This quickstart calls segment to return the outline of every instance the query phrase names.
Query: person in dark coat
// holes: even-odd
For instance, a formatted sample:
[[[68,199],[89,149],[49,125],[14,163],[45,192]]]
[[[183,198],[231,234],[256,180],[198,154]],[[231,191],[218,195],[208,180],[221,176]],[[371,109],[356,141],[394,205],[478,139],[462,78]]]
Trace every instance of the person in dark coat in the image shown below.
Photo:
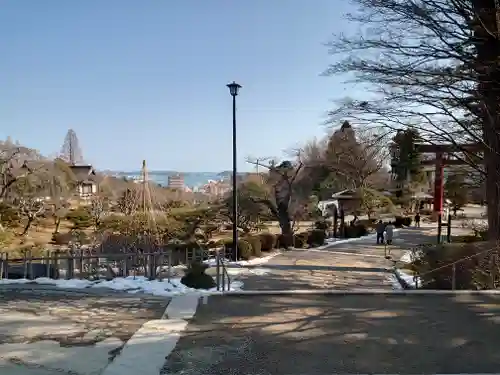
[[[376,242],[377,244],[382,243],[383,245],[384,241],[384,236],[385,226],[381,219],[379,221],[376,226],[376,234],[377,232]]]

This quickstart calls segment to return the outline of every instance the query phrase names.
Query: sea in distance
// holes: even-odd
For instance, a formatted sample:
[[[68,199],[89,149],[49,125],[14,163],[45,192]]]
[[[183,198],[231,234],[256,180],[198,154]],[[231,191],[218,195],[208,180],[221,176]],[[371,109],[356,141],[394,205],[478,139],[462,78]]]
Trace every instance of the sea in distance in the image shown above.
[[[186,172],[164,171],[148,171],[148,175],[150,180],[162,186],[168,186],[168,176],[182,174],[184,177],[185,186],[191,188],[191,189],[200,187],[207,183],[210,180],[218,181],[230,176],[230,172]],[[113,172],[114,175],[121,177],[126,177],[132,179],[141,179],[141,171],[133,171],[131,172]]]

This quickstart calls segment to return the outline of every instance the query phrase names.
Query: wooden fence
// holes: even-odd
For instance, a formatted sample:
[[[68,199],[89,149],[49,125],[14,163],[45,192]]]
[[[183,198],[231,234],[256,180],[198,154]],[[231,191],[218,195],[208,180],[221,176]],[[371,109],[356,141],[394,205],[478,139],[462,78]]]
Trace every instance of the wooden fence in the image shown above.
[[[10,258],[7,252],[0,253],[0,279],[17,278],[34,279],[40,277],[48,277],[56,279],[87,279],[91,280],[104,279],[111,279],[115,277],[144,276],[151,280],[169,278],[177,274],[179,270],[174,266],[190,264],[195,261],[202,261],[211,257],[210,251],[200,248],[195,249],[171,250],[146,252],[140,251],[128,251],[110,254],[104,254],[96,250],[84,249],[76,249],[64,251],[59,250],[42,252],[42,255],[35,255],[30,251],[25,251],[21,258]]]

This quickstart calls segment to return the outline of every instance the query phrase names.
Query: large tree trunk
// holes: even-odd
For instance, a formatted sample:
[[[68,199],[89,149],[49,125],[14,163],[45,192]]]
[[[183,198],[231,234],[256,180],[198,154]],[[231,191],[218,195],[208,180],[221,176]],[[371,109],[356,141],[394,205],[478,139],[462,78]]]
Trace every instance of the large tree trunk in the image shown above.
[[[488,236],[490,240],[500,240],[500,234],[500,120],[498,107],[500,94],[500,68],[498,64],[500,53],[500,45],[498,37],[495,0],[473,0],[474,10],[481,20],[477,24],[475,33],[477,50],[476,69],[479,75],[479,82],[478,86],[480,111],[483,125],[483,138],[485,146],[484,156],[486,175],[486,196],[488,204]]]
[[[55,221],[55,225],[54,232],[52,233],[56,234],[60,231],[59,230],[61,222],[61,217],[57,216],[59,217],[56,217]]]
[[[292,228],[290,220],[290,216],[288,210],[288,205],[280,204],[278,204],[277,207],[278,215],[278,219],[281,230],[282,235],[287,239],[291,239],[293,235]],[[291,242],[287,242],[287,245],[291,244]]]

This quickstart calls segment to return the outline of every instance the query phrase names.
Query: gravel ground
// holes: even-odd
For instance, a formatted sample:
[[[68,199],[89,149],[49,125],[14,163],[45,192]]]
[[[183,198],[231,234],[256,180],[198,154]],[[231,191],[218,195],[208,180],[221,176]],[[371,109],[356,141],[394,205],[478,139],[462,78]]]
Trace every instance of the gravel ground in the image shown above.
[[[342,373],[346,374],[365,373],[413,374],[454,373],[495,373],[500,369],[500,353],[498,349],[500,296],[406,296],[402,295],[384,296],[380,295],[366,296],[326,296],[310,295],[306,296],[280,296],[210,297],[208,304],[199,306],[197,313],[166,362],[161,374],[183,375],[252,374],[264,375],[285,374],[289,375]]]
[[[134,295],[103,290],[81,291],[73,291],[38,285],[14,285],[0,287],[0,375],[99,375],[121,351],[126,342],[147,321],[161,318],[170,300],[142,295]]]
[[[0,295],[0,344],[24,342],[28,343],[43,340],[56,340],[63,346],[80,345],[91,345],[110,337],[114,337],[126,342],[147,320],[160,319],[169,301],[168,299],[117,293],[110,295],[89,295],[81,293],[68,291],[52,291],[48,289],[33,289],[1,290]]]

